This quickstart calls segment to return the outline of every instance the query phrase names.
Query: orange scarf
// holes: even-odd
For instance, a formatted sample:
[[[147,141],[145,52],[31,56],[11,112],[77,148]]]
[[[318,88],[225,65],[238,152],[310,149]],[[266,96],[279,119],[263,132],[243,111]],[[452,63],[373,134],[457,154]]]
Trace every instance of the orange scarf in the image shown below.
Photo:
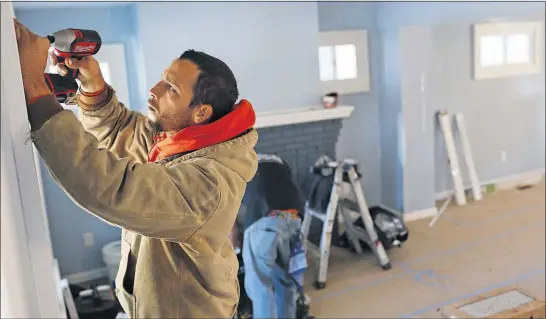
[[[148,156],[148,162],[154,162],[176,154],[193,151],[220,143],[227,141],[243,133],[255,125],[256,115],[250,102],[244,99],[235,105],[232,111],[220,119],[210,124],[192,126],[182,129],[170,138],[163,133],[155,138],[155,142]]]

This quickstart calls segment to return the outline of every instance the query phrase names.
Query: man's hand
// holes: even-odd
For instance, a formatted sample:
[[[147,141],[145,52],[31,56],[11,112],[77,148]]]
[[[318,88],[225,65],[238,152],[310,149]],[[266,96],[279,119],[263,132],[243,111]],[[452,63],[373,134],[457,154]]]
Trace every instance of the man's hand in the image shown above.
[[[81,90],[90,93],[99,91],[104,88],[106,84],[100,69],[100,66],[98,62],[94,57],[90,56],[85,57],[80,60],[68,58],[64,60],[66,65],[58,63],[57,58],[54,53],[50,53],[50,58],[52,65],[56,66],[58,73],[64,76],[69,72],[67,67],[80,70],[78,77],[81,83]]]
[[[48,51],[50,44],[48,39],[44,37],[41,37],[32,32],[14,18],[14,24],[20,61],[23,84],[25,95],[27,102],[37,97],[50,94],[51,93],[46,84],[44,78],[44,71],[47,63]]]

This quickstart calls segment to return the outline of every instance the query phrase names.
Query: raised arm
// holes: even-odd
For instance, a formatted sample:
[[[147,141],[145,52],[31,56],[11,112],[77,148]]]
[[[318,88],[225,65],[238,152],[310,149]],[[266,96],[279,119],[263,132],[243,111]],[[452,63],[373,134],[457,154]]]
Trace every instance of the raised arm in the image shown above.
[[[119,159],[110,152],[98,149],[96,139],[84,129],[72,112],[63,110],[52,94],[40,98],[27,106],[33,131],[33,140],[47,167],[58,184],[77,204],[92,214],[109,223],[146,236],[179,242],[184,242],[200,229],[201,233],[208,231],[210,227],[203,227],[216,212],[231,204],[239,194],[221,194],[221,189],[227,189],[226,181],[218,176],[225,176],[209,170],[198,162],[181,163],[171,168],[151,163],[139,164],[127,158]],[[44,110],[53,115],[46,121],[42,118],[36,118],[37,110]],[[228,221],[221,231],[228,235]]]
[[[89,104],[83,104],[82,99],[86,98],[79,94],[78,97],[78,103],[80,108],[78,114],[78,118],[86,131],[92,134],[98,141],[98,147],[107,149],[113,153],[119,158],[123,158],[128,157],[134,159],[138,162],[143,163],[147,162],[147,155],[153,144],[153,133],[145,127],[145,116],[138,112],[132,111],[125,107],[123,103],[119,102],[112,87],[107,86],[106,91],[107,95],[105,100],[101,102],[96,110],[89,108]]]
[[[50,55],[52,64],[56,66],[59,73],[63,75],[67,73],[67,66],[80,71],[78,78],[81,83],[77,98],[79,108],[78,117],[85,130],[97,138],[99,148],[104,148],[110,151],[120,158],[128,157],[134,159],[138,162],[146,162],[148,152],[153,144],[152,132],[145,127],[145,116],[137,112],[129,110],[118,100],[113,88],[106,84],[102,75],[99,64],[92,56],[81,60],[66,59],[66,66],[58,64],[55,55]]]
[[[31,32],[18,22],[14,20],[17,39],[27,108],[34,144],[42,156],[46,165],[58,183],[78,204],[90,212],[108,222],[151,237],[157,237],[175,241],[183,241],[188,239],[206,223],[210,223],[210,218],[215,211],[234,198],[222,199],[219,188],[226,182],[217,178],[197,163],[187,164],[183,167],[169,168],[154,164],[138,164],[128,158],[120,159],[112,153],[98,147],[97,139],[83,129],[82,125],[71,111],[64,110],[44,82],[43,73],[46,64],[49,41]],[[226,225],[225,233],[226,237],[229,231]]]

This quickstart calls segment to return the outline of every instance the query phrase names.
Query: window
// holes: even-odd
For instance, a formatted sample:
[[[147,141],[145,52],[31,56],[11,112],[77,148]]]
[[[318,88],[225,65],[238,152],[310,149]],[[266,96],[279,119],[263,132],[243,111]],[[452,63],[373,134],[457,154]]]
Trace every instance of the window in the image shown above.
[[[126,105],[129,105],[129,96],[125,62],[125,53],[123,44],[102,44],[102,45],[98,53],[94,56],[98,61],[103,76],[106,82],[115,88],[118,99]],[[57,73],[56,68],[48,62],[46,69],[46,73]],[[63,104],[64,108],[73,110],[74,112],[78,108],[74,105],[67,106]]]
[[[544,43],[543,26],[542,22],[521,22],[517,23],[494,23],[476,24],[474,27],[474,75],[475,79],[495,78],[531,74],[537,74],[543,72],[544,50]]]
[[[345,45],[327,46],[319,47],[320,77],[322,81],[342,80],[355,79],[357,76],[356,49],[354,45],[350,44]]]
[[[335,56],[336,76],[336,80],[342,80],[355,79],[357,76],[356,50],[355,46],[351,44],[344,45],[339,45],[335,46]]]
[[[319,35],[319,44],[318,51],[321,86],[323,93],[336,92],[340,94],[356,93],[369,91],[369,71],[367,41],[367,32],[364,30],[356,30],[352,31],[341,31],[321,32]]]

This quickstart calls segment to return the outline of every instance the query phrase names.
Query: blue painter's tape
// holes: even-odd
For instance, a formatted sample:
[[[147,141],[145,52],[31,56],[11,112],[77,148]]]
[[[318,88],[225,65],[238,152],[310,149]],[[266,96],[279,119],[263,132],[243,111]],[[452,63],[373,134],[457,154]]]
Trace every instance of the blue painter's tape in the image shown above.
[[[434,304],[403,315],[397,318],[413,318],[434,310],[465,299],[471,298],[489,291],[513,284],[536,276],[543,275],[546,273],[546,269],[538,269],[512,278],[486,287],[473,292],[469,293]]]
[[[346,288],[335,291],[332,291],[319,296],[313,297],[313,302],[319,302],[322,300],[328,299],[340,296],[351,292],[373,287],[379,285],[392,279],[400,278],[408,276],[408,272],[401,272],[396,274],[389,277],[377,279],[365,282],[361,284]]]
[[[437,273],[432,269],[427,269],[429,270],[420,271],[416,273],[413,277],[414,280],[422,284],[430,287],[439,288],[445,288],[449,286],[442,282],[446,282],[450,279],[447,276]]]
[[[447,256],[488,242],[493,241],[526,231],[535,229],[544,228],[545,224],[539,224],[533,223],[518,227],[502,233],[490,236],[471,242],[462,244],[454,248],[434,254],[431,254],[424,257],[412,259],[406,262],[401,263],[396,266],[405,270],[403,272],[387,277],[364,282],[335,291],[335,290],[313,298],[314,303],[323,300],[336,297],[355,291],[376,286],[394,279],[410,276],[415,273],[409,268],[410,265],[432,260],[436,258]]]

